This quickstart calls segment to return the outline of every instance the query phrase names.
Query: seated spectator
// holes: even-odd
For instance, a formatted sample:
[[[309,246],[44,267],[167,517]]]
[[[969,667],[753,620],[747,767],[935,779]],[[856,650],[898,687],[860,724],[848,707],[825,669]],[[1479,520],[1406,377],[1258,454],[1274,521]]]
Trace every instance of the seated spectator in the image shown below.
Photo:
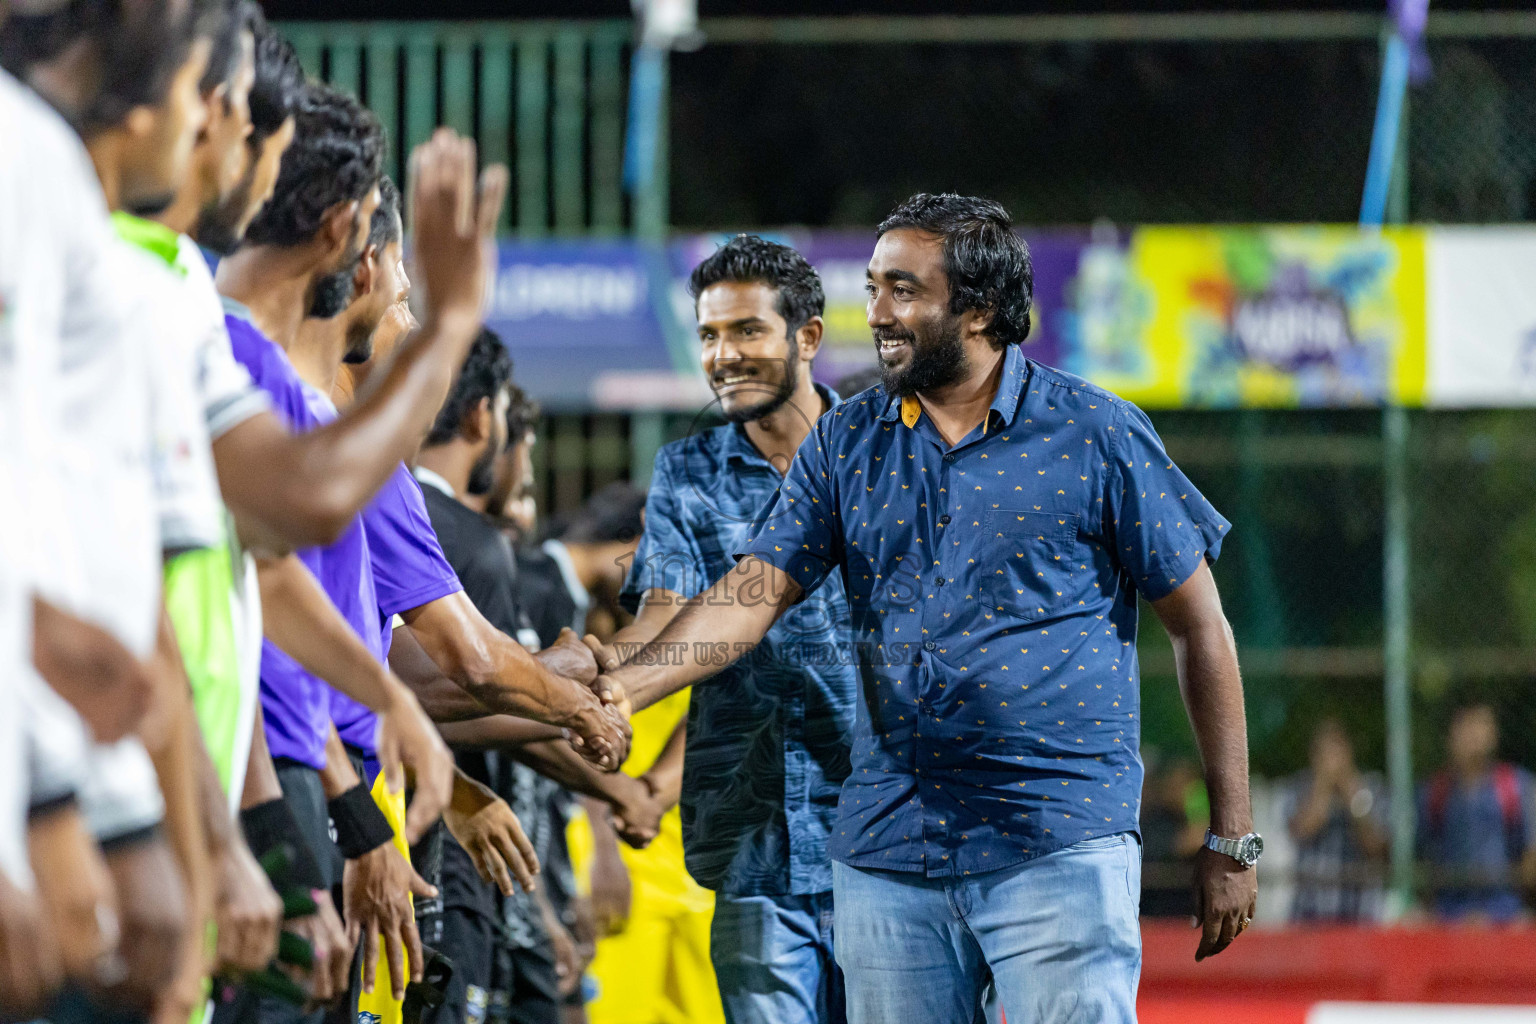
[[[1450,723],[1447,766],[1420,789],[1418,804],[1418,853],[1429,867],[1432,908],[1437,915],[1446,920],[1470,919],[1505,923],[1524,915],[1520,892],[1522,878],[1530,878],[1536,863],[1536,838],[1531,829],[1536,820],[1532,803],[1536,791],[1530,771],[1496,759],[1498,728],[1492,707],[1478,703],[1458,710]]]
[[[1328,717],[1316,726],[1311,742],[1308,768],[1290,779],[1282,795],[1283,816],[1296,847],[1295,888],[1290,918],[1295,921],[1375,921],[1381,916],[1383,889],[1383,868],[1388,848],[1388,798],[1382,778],[1376,773],[1361,773],[1355,764],[1352,744],[1340,721]]]

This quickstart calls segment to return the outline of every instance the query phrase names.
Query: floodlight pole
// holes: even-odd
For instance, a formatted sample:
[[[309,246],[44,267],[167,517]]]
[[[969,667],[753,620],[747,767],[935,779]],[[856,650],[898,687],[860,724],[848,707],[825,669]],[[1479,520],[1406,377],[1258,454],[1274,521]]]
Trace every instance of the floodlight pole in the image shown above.
[[[1401,397],[1389,387],[1383,412],[1384,543],[1383,586],[1384,644],[1384,689],[1387,772],[1390,797],[1391,861],[1389,917],[1399,917],[1413,903],[1415,808],[1412,768],[1411,663],[1411,579],[1409,558],[1410,518],[1408,468],[1409,418]],[[1408,219],[1405,115],[1410,49],[1398,30],[1388,30],[1383,36],[1383,72],[1360,217],[1361,228],[1379,230],[1384,220],[1400,224]]]

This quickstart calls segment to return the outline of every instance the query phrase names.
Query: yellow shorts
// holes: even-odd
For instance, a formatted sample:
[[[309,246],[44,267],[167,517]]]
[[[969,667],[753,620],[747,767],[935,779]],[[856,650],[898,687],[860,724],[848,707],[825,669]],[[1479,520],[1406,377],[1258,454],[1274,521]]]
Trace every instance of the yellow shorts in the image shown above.
[[[374,1014],[374,1024],[403,1024],[402,1003],[394,999],[390,988],[388,960],[382,940],[379,947],[374,989],[372,993],[360,993],[357,1007],[359,1020],[364,1020],[363,1013]],[[392,843],[408,862],[411,853],[404,837],[405,791],[391,794],[388,790],[384,772],[380,771],[370,793],[389,821],[394,833]],[[408,974],[410,969],[408,953],[405,958],[405,968]]]

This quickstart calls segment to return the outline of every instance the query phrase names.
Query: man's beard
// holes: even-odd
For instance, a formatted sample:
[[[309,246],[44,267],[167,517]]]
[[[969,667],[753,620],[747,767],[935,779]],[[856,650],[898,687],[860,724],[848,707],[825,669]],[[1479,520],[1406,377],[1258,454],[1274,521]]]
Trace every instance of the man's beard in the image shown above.
[[[307,315],[312,318],[331,319],[343,312],[352,301],[355,291],[354,277],[362,257],[362,248],[360,245],[344,259],[340,268],[323,276],[317,280],[311,305]]]
[[[479,496],[489,494],[496,481],[497,448],[493,445],[489,445],[471,468],[466,485],[467,492],[471,495]]]
[[[343,364],[356,365],[368,362],[373,357],[374,337],[380,321],[375,321],[372,325],[368,326],[354,324],[347,332],[347,346],[343,356]]]
[[[722,413],[729,422],[740,424],[756,421],[776,412],[789,402],[797,388],[801,370],[797,353],[792,345],[788,348],[784,377],[775,388],[753,404],[729,410],[722,408]]]
[[[924,325],[923,336],[919,338],[918,333],[891,328],[876,328],[873,334],[877,350],[882,340],[905,341],[909,346],[911,354],[906,365],[898,370],[881,364],[882,385],[887,394],[905,397],[950,386],[965,378],[969,368],[961,338],[959,317],[949,316],[936,324]]]
[[[240,245],[243,233],[240,229],[240,221],[248,208],[253,180],[251,171],[228,196],[200,211],[193,233],[198,244],[222,257],[232,254]]]

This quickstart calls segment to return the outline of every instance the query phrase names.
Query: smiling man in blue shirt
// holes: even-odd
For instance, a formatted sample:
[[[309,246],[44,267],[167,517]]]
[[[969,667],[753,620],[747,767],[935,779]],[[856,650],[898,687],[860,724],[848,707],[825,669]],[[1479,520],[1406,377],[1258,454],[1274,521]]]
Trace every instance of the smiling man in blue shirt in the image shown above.
[[[709,953],[729,1024],[840,1024],[844,1019],[843,985],[832,950],[832,874],[827,845],[836,825],[838,796],[847,774],[858,684],[850,645],[848,607],[840,580],[831,580],[768,629],[759,646],[692,695],[687,722],[681,802],[686,866],[698,883],[717,892]],[[687,604],[735,565],[734,554],[762,524],[796,452],[818,418],[840,403],[837,394],[813,382],[810,369],[822,336],[823,289],[815,270],[793,248],[743,234],[725,244],[692,271],[702,366],[727,423],[666,446],[658,453],[646,507],[645,529],[622,595],[638,618],[615,638],[614,651],[633,650],[662,630]]]
[[[717,670],[667,655],[703,642],[749,649],[777,619],[836,572],[846,587],[859,658],[862,698],[833,837],[836,948],[852,1022],[970,1021],[990,974],[1010,1023],[1132,1020],[1139,965],[1139,680],[1135,644],[1138,594],[1149,600],[1173,640],[1182,691],[1205,764],[1214,833],[1196,863],[1196,896],[1204,931],[1197,958],[1220,951],[1248,924],[1257,894],[1242,693],[1234,644],[1207,563],[1216,557],[1229,526],[1172,463],[1143,412],[1107,392],[1026,358],[1018,347],[1028,334],[1032,279],[1028,251],[998,203],[968,197],[917,195],[883,222],[868,272],[868,318],[882,363],[883,383],[829,411],[801,446],[773,505],[732,571],[682,611],[643,654],[610,675],[638,707]]]

